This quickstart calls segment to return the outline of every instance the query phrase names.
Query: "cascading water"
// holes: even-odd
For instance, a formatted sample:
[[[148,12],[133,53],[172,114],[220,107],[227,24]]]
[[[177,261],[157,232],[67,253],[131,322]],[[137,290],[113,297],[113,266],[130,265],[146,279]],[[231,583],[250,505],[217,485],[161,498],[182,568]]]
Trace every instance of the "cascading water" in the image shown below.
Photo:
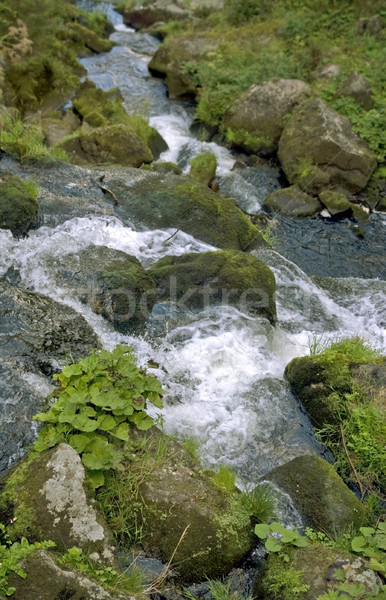
[[[57,281],[56,257],[78,252],[92,245],[106,246],[136,256],[146,268],[166,254],[180,255],[187,252],[201,252],[215,249],[180,231],[173,235],[174,230],[135,231],[114,217],[106,216],[75,217],[56,227],[43,227],[30,233],[28,238],[16,241],[9,232],[0,231],[0,277],[11,268],[17,272],[23,287],[46,295],[73,308],[85,317],[105,347],[112,348],[119,342],[132,345],[142,365],[152,358],[160,367],[153,370],[167,390],[162,418],[166,432],[182,438],[191,437],[199,442],[204,464],[213,466],[224,463],[232,466],[246,485],[253,485],[269,470],[299,455],[321,451],[307,417],[289,391],[283,375],[285,366],[293,357],[307,354],[316,335],[325,340],[363,334],[373,344],[381,348],[386,346],[384,303],[386,282],[360,279],[322,281],[320,286],[292,262],[271,250],[255,252],[274,272],[277,284],[278,323],[275,328],[265,320],[248,316],[229,306],[210,308],[200,313],[186,312],[169,319],[153,310],[148,331],[144,336],[126,336],[116,332],[107,322],[82,303],[75,290]],[[90,79],[103,88],[119,87],[129,110],[146,108],[152,125],[166,138],[170,148],[161,158],[178,162],[184,169],[194,154],[209,149],[217,155],[222,184],[240,191],[240,184],[228,174],[235,160],[227,150],[213,143],[205,144],[193,138],[189,131],[191,119],[182,104],[168,101],[163,82],[148,77],[147,62],[157,43],[151,36],[136,34],[123,26],[119,16],[109,4],[98,4],[97,9],[106,11],[117,30],[112,38],[119,43],[110,53],[82,60]],[[244,209],[257,211],[265,192],[279,186],[273,171],[266,171],[260,186],[256,183],[256,172],[250,180],[244,177],[247,205]],[[92,9],[87,2],[81,6]]]

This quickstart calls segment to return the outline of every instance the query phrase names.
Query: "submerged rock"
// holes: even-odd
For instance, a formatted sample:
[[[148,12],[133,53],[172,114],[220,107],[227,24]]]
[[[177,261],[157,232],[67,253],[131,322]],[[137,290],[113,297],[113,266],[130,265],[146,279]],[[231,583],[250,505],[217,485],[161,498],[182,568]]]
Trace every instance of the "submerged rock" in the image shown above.
[[[338,475],[331,464],[316,456],[306,455],[298,457],[266,474],[263,478],[273,482],[290,495],[295,507],[301,515],[304,525],[331,535],[342,533],[350,526],[357,528],[365,523],[366,510],[358,499]]]
[[[226,251],[208,252],[197,254],[189,253],[182,256],[165,256],[149,269],[150,274],[154,277],[158,286],[161,300],[174,300],[179,307],[198,309],[206,308],[215,304],[229,304],[237,306],[240,310],[253,315],[259,315],[267,318],[272,322],[276,322],[276,307],[274,297],[276,284],[273,273],[263,262],[251,255],[231,250]]]
[[[18,177],[13,175],[4,175],[0,181],[0,229],[10,229],[15,236],[20,236],[25,235],[33,223],[37,218],[39,210],[39,205],[36,198],[36,194],[32,192],[31,186],[27,183]]]
[[[287,177],[291,183],[296,183],[306,192],[316,194],[326,188],[334,188],[354,193],[362,191],[365,187],[377,163],[375,156],[353,131],[349,120],[330,108],[318,98],[314,98],[303,103],[294,110],[290,119],[284,128],[279,144],[278,156]]]
[[[293,79],[271,79],[264,82],[254,84],[235,101],[226,112],[223,119],[223,127],[232,130],[236,144],[247,151],[262,154],[271,154],[277,150],[279,140],[284,127],[285,119],[299,103],[306,99],[310,94],[310,87],[301,80]]]

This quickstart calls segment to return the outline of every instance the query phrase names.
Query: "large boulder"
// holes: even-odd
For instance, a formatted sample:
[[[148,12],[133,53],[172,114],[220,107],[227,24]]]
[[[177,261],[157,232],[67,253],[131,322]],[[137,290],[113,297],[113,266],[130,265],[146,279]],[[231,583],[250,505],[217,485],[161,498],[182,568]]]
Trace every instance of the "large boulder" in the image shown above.
[[[169,95],[172,98],[195,95],[197,91],[198,79],[197,81],[195,70],[187,69],[186,65],[192,64],[197,61],[204,59],[218,48],[220,41],[213,34],[205,33],[186,34],[170,37],[161,45],[149,63],[148,68],[153,75],[164,76],[168,87]]]
[[[0,184],[0,229],[10,229],[15,236],[25,235],[30,227],[37,218],[39,210],[39,205],[37,201],[37,190],[30,185],[16,176],[10,175],[1,177]]]
[[[331,592],[335,591],[337,596],[348,599],[357,597],[358,585],[363,589],[363,593],[370,594],[377,594],[382,588],[382,582],[379,576],[372,570],[367,567],[366,561],[338,548],[330,548],[315,544],[311,544],[304,548],[290,548],[286,551],[288,558],[288,562],[284,562],[282,558],[276,554],[270,554],[263,570],[259,572],[255,579],[253,591],[253,597],[257,600],[275,600],[289,597],[290,588],[305,586],[304,592],[290,597],[300,597],[304,600],[313,600]]]
[[[269,212],[283,214],[292,217],[311,217],[321,212],[323,208],[318,199],[301,190],[297,185],[294,185],[289,187],[272,192],[264,201],[263,208]]]
[[[357,193],[363,190],[376,166],[377,161],[375,156],[353,131],[349,120],[330,108],[321,99],[315,98],[302,103],[294,110],[282,133],[279,144],[278,156],[287,177],[291,183],[296,183],[306,192],[316,194],[326,188],[335,188],[339,191]]]
[[[12,596],[14,600],[59,600],[65,599],[72,600],[135,600],[131,595],[114,592],[109,592],[100,585],[79,570],[73,571],[67,566],[59,565],[52,554],[44,550],[36,550],[22,564],[26,577],[24,578],[12,572],[8,578],[8,585],[17,588]]]
[[[59,551],[64,552],[76,545],[96,561],[104,564],[115,565],[116,561],[113,550],[111,537],[103,518],[98,512],[86,479],[85,470],[78,454],[72,447],[64,443],[41,454],[32,454],[6,477],[2,482],[3,491],[0,497],[0,514],[7,514],[10,525],[6,529],[11,538],[27,537],[31,541],[52,540]]]
[[[250,152],[264,154],[270,154],[277,150],[279,140],[284,127],[285,119],[299,103],[306,99],[310,94],[310,87],[301,80],[293,79],[272,79],[267,81],[254,84],[236,100],[224,114],[223,123],[224,129],[231,129],[238,145]]]
[[[170,174],[145,173],[134,179],[126,180],[111,178],[106,183],[120,202],[115,211],[118,217],[124,221],[128,219],[142,227],[147,227],[152,229],[174,227],[192,235],[205,242],[221,248],[230,248],[244,251],[251,248],[267,246],[260,232],[237,206],[234,199],[221,197],[205,186],[189,179]]]
[[[60,363],[64,364],[69,355],[76,360],[90,353],[91,350],[99,345],[98,339],[92,329],[74,309],[58,303],[46,297],[21,290],[4,281],[0,281],[0,335],[2,342],[0,346],[0,474],[4,473],[26,450],[36,436],[36,428],[31,425],[32,416],[41,409],[45,397],[52,391],[51,377]]]
[[[98,314],[102,315],[113,324],[116,329],[125,333],[138,327],[145,323],[151,311],[156,299],[155,282],[151,275],[144,269],[138,259],[123,252],[102,246],[91,246],[74,254],[67,254],[63,257],[56,257],[50,263],[50,267],[55,273],[55,279],[59,285],[68,289],[82,301],[90,306]]]
[[[316,531],[322,531],[332,535],[344,532],[350,526],[357,528],[365,523],[366,511],[362,504],[335,471],[332,465],[318,457],[304,454],[266,474],[263,479],[271,481],[289,495],[302,518],[304,525],[312,528]]]
[[[98,127],[88,132],[82,133],[75,137],[71,137],[62,142],[61,146],[67,153],[71,160],[78,164],[118,164],[124,166],[138,167],[153,160],[153,155],[150,149],[143,139],[130,127],[122,123],[103,127]]]
[[[133,6],[133,3],[128,3],[127,6],[120,4],[119,10],[123,16],[125,24],[138,30],[150,27],[155,24],[160,22],[177,21],[185,20],[191,16],[191,12],[183,2],[168,0],[156,0],[155,2],[147,0],[139,6]]]
[[[276,308],[274,296],[276,284],[273,273],[263,262],[251,255],[231,250],[224,251],[186,254],[182,256],[165,256],[152,266],[149,271],[156,281],[161,300],[171,300],[177,302],[180,307],[198,309],[221,303],[235,305],[241,310],[253,315],[260,315],[266,317],[273,323],[276,319]]]

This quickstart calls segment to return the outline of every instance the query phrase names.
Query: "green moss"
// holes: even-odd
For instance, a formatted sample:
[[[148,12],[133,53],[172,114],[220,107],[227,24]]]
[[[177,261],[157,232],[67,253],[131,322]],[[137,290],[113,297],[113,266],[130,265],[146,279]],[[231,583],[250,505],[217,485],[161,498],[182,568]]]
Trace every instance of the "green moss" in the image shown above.
[[[189,174],[190,178],[202,184],[207,185],[214,179],[216,171],[217,166],[217,162],[216,158],[211,152],[205,152],[198,155],[192,159],[190,166],[190,172]]]
[[[272,139],[270,139],[254,135],[244,130],[235,130],[231,128],[226,128],[225,132],[225,138],[227,142],[235,146],[240,146],[249,152],[256,153],[262,152],[271,153],[275,150],[276,146]]]
[[[33,182],[25,182],[16,176],[5,176],[0,183],[0,228],[6,229],[10,229],[14,235],[24,235],[37,217],[39,209],[39,205],[37,201],[37,189]]]

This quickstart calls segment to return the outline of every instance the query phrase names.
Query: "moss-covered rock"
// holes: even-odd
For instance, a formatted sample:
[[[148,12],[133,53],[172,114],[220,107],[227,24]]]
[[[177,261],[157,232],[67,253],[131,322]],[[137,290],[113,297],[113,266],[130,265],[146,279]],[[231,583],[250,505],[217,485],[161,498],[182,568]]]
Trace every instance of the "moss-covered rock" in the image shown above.
[[[172,564],[180,581],[186,583],[224,576],[251,550],[254,540],[248,506],[243,501],[243,497],[237,488],[227,491],[214,484],[213,473],[203,470],[199,464],[184,447],[153,428],[145,433],[133,432],[134,449],[133,460],[127,466],[127,472],[107,475],[105,482],[105,489],[100,491],[98,498],[109,514],[109,523],[116,528],[118,523],[122,534],[118,536],[129,549],[132,544],[125,534],[131,527],[133,532],[141,533],[140,544],[147,553],[167,562],[173,557]],[[122,500],[126,501],[124,509],[112,510]]]
[[[58,564],[53,554],[43,550],[35,550],[29,558],[23,561],[23,568],[26,574],[26,578],[19,576],[15,573],[11,573],[8,579],[8,585],[13,586],[16,590],[13,595],[14,600],[51,600],[55,599],[88,600],[134,600],[132,595],[108,591],[80,571],[72,571],[70,567]]]
[[[182,171],[180,167],[174,163],[172,162],[157,162],[152,165],[154,171],[158,173],[172,173],[177,175],[181,175]]]
[[[126,24],[138,30],[148,28],[157,23],[162,22],[187,20],[191,15],[191,13],[187,6],[177,0],[177,3],[170,0],[155,0],[157,1],[146,0],[143,4],[135,6],[132,1],[122,2],[118,5],[118,10],[122,15]]]
[[[297,183],[304,191],[317,194],[325,188],[335,187],[354,193],[359,192],[364,189],[377,163],[376,158],[366,145],[354,134],[349,120],[327,106],[319,98],[314,98],[303,103],[294,110],[290,119],[286,125],[280,138],[278,155],[287,177],[291,183]]]
[[[158,286],[161,300],[171,300],[186,308],[202,309],[219,303],[235,305],[241,310],[253,315],[262,315],[274,323],[276,319],[276,308],[274,296],[276,284],[273,273],[263,262],[251,255],[231,250],[226,251],[208,252],[197,254],[185,254],[181,256],[165,256],[152,266],[149,271],[156,281]]]
[[[111,40],[102,38],[95,32],[77,22],[73,22],[68,29],[68,35],[73,46],[79,56],[85,56],[89,54],[96,53],[109,52],[115,44]]]
[[[344,531],[351,526],[358,527],[364,524],[366,512],[362,504],[334,470],[333,466],[321,458],[309,455],[298,457],[268,473],[264,478],[273,482],[290,495],[295,507],[300,512],[304,525],[310,527],[317,531],[322,531],[332,535]]]
[[[123,252],[102,246],[91,246],[74,254],[68,254],[62,258],[57,256],[50,266],[55,274],[55,279],[61,287],[65,286],[83,302],[89,305],[97,314],[101,314],[112,323],[117,330],[126,333],[138,328],[145,323],[156,300],[156,284],[154,279],[142,266],[138,259]]]
[[[319,194],[319,198],[322,203],[329,212],[332,217],[339,214],[351,212],[351,204],[347,197],[341,193],[330,190],[324,190]]]
[[[60,145],[65,150],[72,161],[78,164],[118,164],[124,166],[138,167],[153,160],[153,155],[150,149],[145,142],[131,127],[123,124],[118,124],[105,127],[99,127],[87,133],[80,133],[79,136],[69,138]]]
[[[355,598],[358,584],[362,586],[363,593],[374,594],[381,590],[382,582],[378,575],[373,571],[368,569],[365,561],[339,549],[331,548],[316,544],[311,544],[305,548],[285,548],[289,558],[289,562],[284,562],[282,558],[276,554],[270,554],[262,571],[256,576],[252,595],[258,600],[288,600],[296,597],[299,600],[313,600],[330,591],[334,590],[338,591],[345,589],[341,597]],[[294,588],[300,588],[305,586],[303,591],[294,592]],[[350,585],[352,590],[352,597],[350,593]]]
[[[294,107],[310,95],[310,88],[306,83],[295,79],[272,79],[267,81],[254,84],[238,98],[234,102],[225,112],[223,120],[223,126],[225,130],[230,129],[238,145],[250,152],[261,154],[271,154],[277,150],[279,139],[284,127],[285,117],[291,113]]]
[[[214,178],[216,173],[217,163],[217,159],[211,152],[205,152],[200,154],[193,158],[190,164],[190,170],[189,174],[190,178],[196,181],[205,185],[209,185]]]
[[[263,208],[270,212],[283,214],[292,217],[311,217],[319,213],[323,208],[318,199],[301,190],[297,184],[289,187],[272,192],[265,200],[263,204]]]
[[[109,187],[119,200],[120,204],[116,208],[116,213],[119,217],[124,219],[128,217],[142,226],[153,228],[161,228],[174,227],[192,235],[205,242],[221,248],[231,248],[244,251],[251,248],[267,246],[260,232],[237,206],[234,199],[220,197],[206,186],[196,183],[189,179],[170,174],[162,175],[155,173],[145,173],[141,179],[137,179],[129,185],[117,179],[111,179],[108,183]]]
[[[64,552],[75,545],[101,563],[114,565],[116,561],[111,543],[111,538],[102,515],[98,513],[86,480],[85,471],[79,456],[73,448],[65,443],[40,454],[30,454],[28,458],[13,470],[2,482],[3,489],[0,498],[0,514],[7,515],[6,523],[11,523],[6,530],[13,540],[25,535],[30,541],[53,540],[60,551]]]
[[[39,210],[39,205],[37,201],[37,188],[29,183],[21,180],[18,176],[4,176],[0,181],[0,228],[5,229],[10,229],[15,236],[25,235],[30,227],[37,218]]]

